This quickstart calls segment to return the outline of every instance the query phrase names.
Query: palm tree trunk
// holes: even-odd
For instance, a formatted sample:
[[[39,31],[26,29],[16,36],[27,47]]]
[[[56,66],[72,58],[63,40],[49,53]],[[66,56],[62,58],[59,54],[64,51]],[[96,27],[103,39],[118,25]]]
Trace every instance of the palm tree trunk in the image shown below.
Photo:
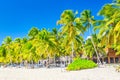
[[[49,68],[50,62],[50,57],[48,53],[48,55],[47,66],[46,64],[47,68]]]
[[[25,67],[28,68],[28,61],[26,59],[25,61],[24,64],[25,62]]]
[[[73,41],[71,47],[72,45],[72,62],[73,60],[74,54],[73,56],[74,52],[74,44]]]
[[[89,29],[89,33],[91,37],[91,41],[95,50],[97,57],[98,65],[100,63],[101,65],[101,61],[100,61],[98,53],[94,43],[92,39],[91,33],[93,32],[91,31],[90,30],[91,25],[90,24],[88,25]]]
[[[100,63],[101,65],[101,62],[97,51],[94,43],[92,39],[92,38],[91,36],[91,41],[95,50],[97,57],[98,65]]]
[[[81,40],[80,41],[84,50],[83,53],[84,51],[85,56],[87,56],[84,46]]]
[[[12,66],[12,58],[10,56],[10,63]]]
[[[32,68],[34,68],[34,63],[32,59],[31,63],[32,61]]]
[[[54,56],[54,65],[56,65],[55,60],[55,53]]]

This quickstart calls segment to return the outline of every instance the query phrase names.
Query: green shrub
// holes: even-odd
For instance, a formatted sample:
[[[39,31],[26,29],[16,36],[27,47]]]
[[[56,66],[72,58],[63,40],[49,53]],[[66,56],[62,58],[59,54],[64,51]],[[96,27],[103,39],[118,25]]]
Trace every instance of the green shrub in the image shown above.
[[[86,69],[93,68],[97,66],[97,64],[90,60],[87,60],[78,58],[76,59],[72,62],[72,63],[67,66],[67,70],[77,70]]]

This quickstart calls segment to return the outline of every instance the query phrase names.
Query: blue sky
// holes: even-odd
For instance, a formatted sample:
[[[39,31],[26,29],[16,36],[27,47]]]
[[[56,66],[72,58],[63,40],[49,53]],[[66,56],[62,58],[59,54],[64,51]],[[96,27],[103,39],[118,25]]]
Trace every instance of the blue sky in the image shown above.
[[[99,19],[100,17],[97,16],[98,11],[99,11],[104,4],[112,2],[112,0],[0,0],[0,44],[2,43],[3,39],[7,36],[11,36],[13,39],[17,37],[22,37],[26,36],[29,30],[34,26],[40,28],[38,29],[44,28],[51,29],[58,26],[56,26],[56,21],[59,20],[60,16],[60,15],[64,10],[69,9],[74,10],[74,11],[78,10],[79,14],[82,10],[86,9],[90,9],[95,17],[95,18]]]

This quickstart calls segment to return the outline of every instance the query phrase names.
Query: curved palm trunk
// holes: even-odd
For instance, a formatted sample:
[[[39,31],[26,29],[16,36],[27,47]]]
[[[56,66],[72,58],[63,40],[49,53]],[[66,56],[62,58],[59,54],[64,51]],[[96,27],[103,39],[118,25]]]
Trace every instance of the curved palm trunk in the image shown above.
[[[90,35],[91,37],[91,41],[95,50],[96,56],[97,54],[97,59],[98,65],[102,63],[101,62],[96,48],[93,40],[92,41],[92,36]],[[89,29],[89,35],[90,33],[91,35],[92,30],[91,32],[90,29],[91,25],[90,24],[88,25]]]
[[[91,36],[91,41],[95,50],[97,56],[97,60],[98,64],[102,64],[101,63],[97,50],[94,43],[92,39],[92,38]]]
[[[102,63],[101,62],[96,48],[93,40],[91,35],[89,36],[91,36],[91,38],[90,38],[94,48],[95,52],[97,56],[97,61],[98,65]],[[89,31],[90,35],[92,33],[90,33],[90,28]],[[90,25],[89,24],[89,26],[90,26]]]

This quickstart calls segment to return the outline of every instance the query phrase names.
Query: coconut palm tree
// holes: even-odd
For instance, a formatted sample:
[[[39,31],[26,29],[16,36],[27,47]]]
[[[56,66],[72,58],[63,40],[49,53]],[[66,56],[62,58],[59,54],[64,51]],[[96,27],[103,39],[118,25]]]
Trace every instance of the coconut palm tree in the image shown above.
[[[92,32],[91,30],[93,26],[93,25],[95,22],[94,15],[93,17],[90,10],[85,10],[81,12],[80,19],[82,23],[86,28],[86,30],[90,30],[89,31],[90,36]]]
[[[120,30],[119,25],[120,27],[120,20],[116,25],[114,29],[114,46],[111,47],[115,48],[113,49],[117,51],[116,54],[116,55],[120,55]]]
[[[0,63],[6,64],[6,55],[7,53],[6,52],[5,45],[1,45],[0,48]]]
[[[14,49],[15,57],[17,63],[21,63],[22,61],[22,56],[21,58],[22,50],[22,39],[18,38],[17,37],[14,41],[13,45],[12,43]]]
[[[94,43],[94,46],[90,38],[87,39],[85,44],[86,48],[85,46],[86,50],[89,50],[87,51],[88,53],[89,58],[92,58],[93,55],[100,56],[101,55],[105,55],[104,47],[100,44],[100,40],[98,39],[96,34],[93,34],[92,37],[92,39]],[[98,54],[93,54],[96,53],[95,49],[97,50]],[[94,47],[95,47],[96,48],[94,48]],[[90,53],[90,51],[91,51],[91,52]]]
[[[13,49],[11,49],[12,38],[9,36],[8,36],[4,39],[3,43],[5,46],[6,51],[7,55],[6,53],[7,62],[9,63],[9,61],[12,65],[12,61],[13,53],[12,55]]]
[[[28,35],[30,39],[34,39],[35,37],[35,35],[36,37],[39,31],[38,28],[34,27],[32,27],[28,34]]]
[[[9,45],[12,41],[12,38],[9,36],[7,36],[4,40],[3,44]]]
[[[104,5],[102,9],[99,11],[99,15],[103,16],[105,18],[102,20],[97,21],[97,26],[94,28],[99,29],[99,34],[98,35],[100,39],[101,37],[101,45],[102,43],[104,47],[105,44],[106,48],[114,48],[112,46],[117,44],[118,45],[119,40],[118,36],[120,36],[119,33],[119,25],[120,17],[119,19],[120,12],[119,8],[120,8],[119,0],[116,0],[116,3],[108,4]]]
[[[42,55],[44,55],[45,58],[48,58],[48,67],[49,65],[49,58],[54,56],[55,53],[53,52],[56,52],[57,48],[56,50],[56,46],[55,43],[56,45],[55,39],[53,35],[51,35],[51,33],[45,29],[42,29],[39,34],[39,38],[40,42],[39,45],[40,43],[40,48]]]
[[[60,37],[60,35],[58,34],[60,34],[57,29],[58,28],[53,28],[51,34],[53,37],[53,43],[54,43],[56,47],[55,46],[56,49],[54,53],[54,63],[56,66],[56,62],[55,64],[56,61],[55,62],[56,59],[56,57],[60,56],[61,45],[60,40],[61,42]]]
[[[93,37],[94,36],[91,36],[92,32],[91,29],[93,29],[94,25],[96,21],[95,22],[94,15],[93,17],[90,10],[83,10],[85,11],[81,12],[81,17],[80,17],[82,24],[87,28],[85,29],[89,30],[89,35],[90,33],[91,38],[90,39],[94,49],[96,53],[96,55],[98,55],[98,53],[94,44]],[[97,58],[100,63],[101,63],[99,59],[99,56],[97,56]],[[91,51],[90,53],[92,54],[94,52]],[[88,55],[87,51],[86,54]],[[89,39],[88,42],[89,44]]]
[[[25,43],[24,44],[22,48],[22,54],[20,55],[24,61],[26,67],[28,67],[28,63],[30,63],[32,58],[31,55],[32,55],[31,50],[33,46],[31,42],[29,41],[28,41]]]
[[[60,24],[62,26],[61,29],[61,36],[63,36],[63,40],[64,38],[63,42],[62,42],[65,47],[65,52],[69,54],[70,56],[71,54],[73,59],[73,55],[75,51],[77,41],[76,37],[77,38],[78,35],[79,37],[81,33],[84,33],[85,29],[80,22],[80,18],[78,17],[77,16],[77,12],[75,13],[71,10],[67,10],[63,11],[63,13],[61,15],[60,20],[57,21],[57,24]]]
[[[114,3],[120,3],[120,0],[113,0]]]

